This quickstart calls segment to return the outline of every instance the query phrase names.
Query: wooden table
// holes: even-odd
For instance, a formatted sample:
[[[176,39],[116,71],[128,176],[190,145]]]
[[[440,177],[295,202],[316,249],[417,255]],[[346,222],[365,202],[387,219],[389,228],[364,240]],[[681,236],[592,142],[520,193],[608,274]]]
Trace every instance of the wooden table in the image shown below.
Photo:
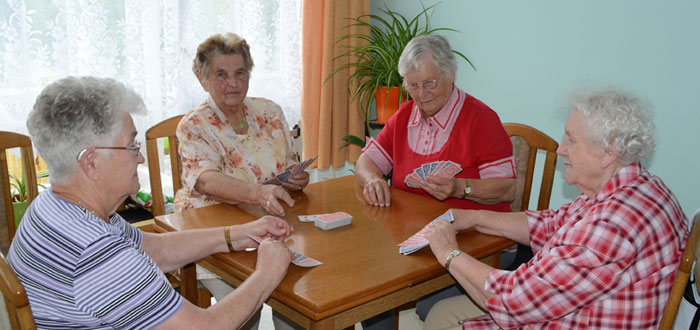
[[[398,252],[398,244],[418,231],[426,224],[449,208],[447,204],[392,188],[392,206],[383,208],[365,204],[353,175],[308,185],[303,192],[292,193],[297,205],[286,209],[286,219],[295,228],[285,244],[291,249],[323,262],[321,266],[306,268],[291,265],[286,276],[267,302],[272,308],[308,329],[338,329],[348,327],[362,320],[411,301],[454,283],[453,279],[435,259],[428,246],[406,257]],[[237,224],[254,220],[264,213],[257,207],[220,204],[168,215],[156,217],[155,224],[159,231],[174,231]],[[256,252],[243,252],[216,254],[197,262],[234,285],[238,285],[253,272],[256,261]],[[468,230],[458,235],[460,249],[476,258],[483,258],[495,255],[494,262],[502,249],[512,245],[513,241]],[[344,211],[354,216],[350,225],[326,231],[298,220],[297,215],[328,213]],[[190,264],[182,275],[182,294],[192,302],[196,291],[194,264]]]

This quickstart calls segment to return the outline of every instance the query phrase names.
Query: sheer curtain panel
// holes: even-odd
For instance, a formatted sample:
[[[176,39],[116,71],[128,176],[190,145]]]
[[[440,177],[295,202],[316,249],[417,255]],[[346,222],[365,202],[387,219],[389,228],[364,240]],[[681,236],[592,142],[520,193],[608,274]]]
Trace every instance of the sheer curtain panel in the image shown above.
[[[198,44],[214,33],[235,32],[248,41],[255,64],[251,77],[249,96],[268,97],[283,107],[288,124],[292,127],[300,120],[301,64],[301,0],[153,0],[0,0],[0,129],[26,134],[25,119],[41,89],[54,80],[70,75],[90,75],[115,78],[132,86],[144,99],[149,111],[148,115],[134,117],[138,131],[143,133],[150,126],[172,116],[185,113],[205,99],[206,95],[191,70],[192,61]]]

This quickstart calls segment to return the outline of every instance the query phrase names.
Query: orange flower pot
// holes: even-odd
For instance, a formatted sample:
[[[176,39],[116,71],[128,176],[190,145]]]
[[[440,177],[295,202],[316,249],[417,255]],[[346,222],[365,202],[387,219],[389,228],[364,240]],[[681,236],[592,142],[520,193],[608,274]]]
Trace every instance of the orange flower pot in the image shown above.
[[[387,86],[382,86],[377,88],[375,96],[376,102],[377,119],[379,123],[386,123],[389,119],[398,109],[400,105],[399,101],[400,93],[400,87],[393,87],[389,88],[388,95],[388,102],[387,99]]]

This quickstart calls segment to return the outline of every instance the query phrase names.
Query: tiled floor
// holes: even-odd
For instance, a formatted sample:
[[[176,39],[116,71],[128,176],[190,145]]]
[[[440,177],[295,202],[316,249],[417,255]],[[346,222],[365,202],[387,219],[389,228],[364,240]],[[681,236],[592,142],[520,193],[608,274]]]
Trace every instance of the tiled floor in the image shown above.
[[[399,330],[421,330],[423,326],[422,320],[421,322],[415,313],[415,309],[408,309],[410,310],[405,310],[400,313],[399,326]],[[269,306],[264,305],[262,312],[259,330],[274,330],[274,326],[272,320],[271,310]],[[359,323],[355,325],[355,330],[362,330],[362,327]]]

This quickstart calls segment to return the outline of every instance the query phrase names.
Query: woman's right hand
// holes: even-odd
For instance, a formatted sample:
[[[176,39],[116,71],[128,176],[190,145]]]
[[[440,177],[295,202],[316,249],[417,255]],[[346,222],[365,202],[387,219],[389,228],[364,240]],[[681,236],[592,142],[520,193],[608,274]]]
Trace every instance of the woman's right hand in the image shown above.
[[[272,276],[278,284],[283,279],[292,260],[293,255],[289,249],[284,245],[283,241],[265,238],[258,247],[257,252],[256,271]]]
[[[374,206],[390,206],[391,199],[391,195],[389,187],[387,181],[381,178],[377,177],[372,179],[364,185],[363,190],[363,195],[366,201],[370,204]]]
[[[276,216],[284,216],[285,212],[284,208],[281,204],[278,199],[282,200],[290,207],[294,206],[295,202],[286,190],[280,186],[265,184],[259,185],[258,198],[257,197],[258,202],[265,211]]]

